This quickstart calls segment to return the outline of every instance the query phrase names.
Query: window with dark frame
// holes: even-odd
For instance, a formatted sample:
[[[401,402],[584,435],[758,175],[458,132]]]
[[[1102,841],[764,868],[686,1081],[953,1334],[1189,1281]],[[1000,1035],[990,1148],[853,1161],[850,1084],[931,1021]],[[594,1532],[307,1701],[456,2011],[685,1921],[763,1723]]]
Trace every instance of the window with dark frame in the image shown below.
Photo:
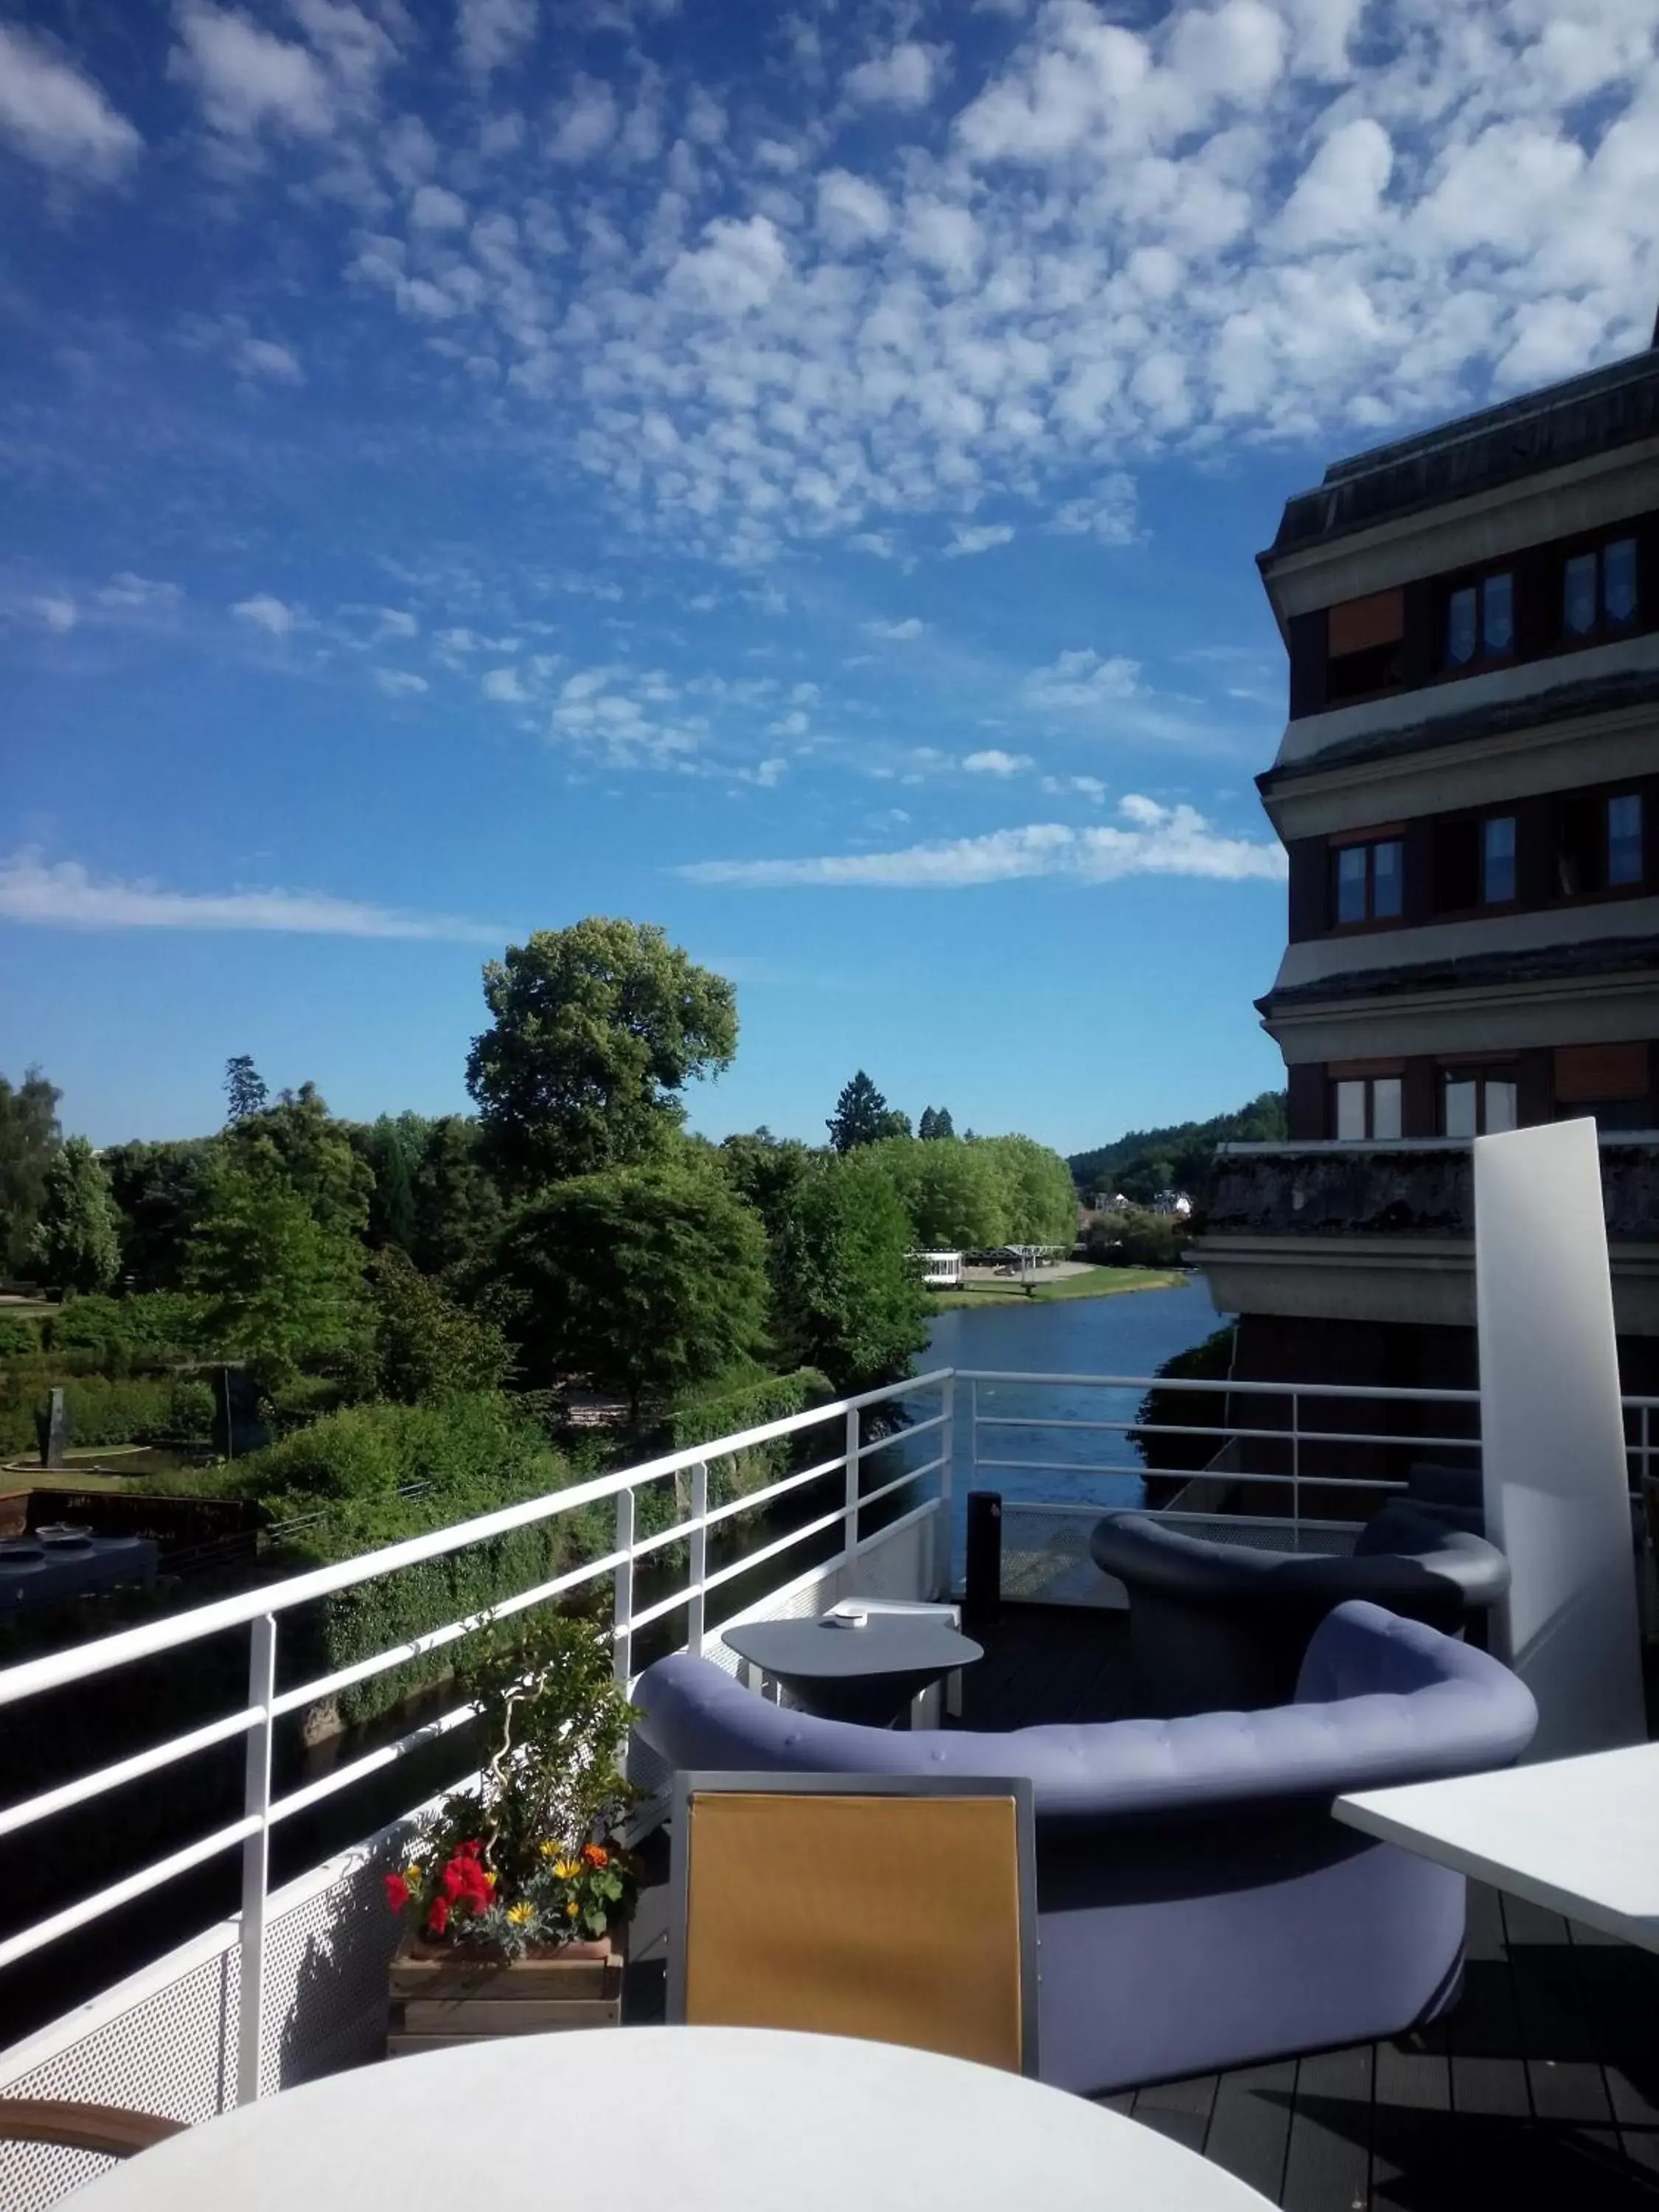
[[[1610,888],[1641,884],[1645,877],[1644,799],[1638,793],[1611,796],[1606,802],[1606,882]]]
[[[1570,556],[1564,561],[1561,604],[1563,631],[1568,639],[1586,639],[1629,627],[1637,618],[1639,605],[1638,546],[1635,536],[1626,536]]]
[[[1370,842],[1348,844],[1334,848],[1332,874],[1332,911],[1335,927],[1399,919],[1403,910],[1403,843],[1397,836]]]
[[[1516,821],[1513,816],[1489,817],[1481,823],[1481,902],[1488,905],[1514,902],[1516,894]]]
[[[1332,1081],[1332,1126],[1336,1139],[1346,1142],[1381,1141],[1401,1138],[1402,1127],[1402,1079],[1398,1073],[1361,1077],[1341,1077]]]
[[[1518,1079],[1513,1066],[1445,1068],[1441,1074],[1441,1130],[1447,1138],[1462,1139],[1515,1129],[1518,1125]]]
[[[1442,665],[1449,669],[1466,668],[1480,663],[1510,656],[1515,644],[1513,576],[1507,569],[1454,586],[1446,596]]]
[[[1396,588],[1335,605],[1327,611],[1326,699],[1333,705],[1392,688],[1400,682],[1401,650],[1404,635],[1404,593]]]

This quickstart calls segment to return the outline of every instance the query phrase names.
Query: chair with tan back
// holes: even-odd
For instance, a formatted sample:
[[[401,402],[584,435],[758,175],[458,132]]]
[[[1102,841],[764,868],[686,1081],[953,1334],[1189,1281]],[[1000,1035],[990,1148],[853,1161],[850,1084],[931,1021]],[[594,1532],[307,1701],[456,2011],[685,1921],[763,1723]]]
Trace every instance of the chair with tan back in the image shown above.
[[[672,2023],[752,2027],[837,2034],[906,2045],[1033,2075],[1037,2074],[1037,1960],[1033,1794],[1029,1780],[775,1772],[682,1772],[675,1790],[668,2018]]]
[[[0,2142],[38,2143],[93,2153],[120,2160],[127,2159],[184,2130],[185,2123],[120,2107],[71,2101],[0,2097]]]

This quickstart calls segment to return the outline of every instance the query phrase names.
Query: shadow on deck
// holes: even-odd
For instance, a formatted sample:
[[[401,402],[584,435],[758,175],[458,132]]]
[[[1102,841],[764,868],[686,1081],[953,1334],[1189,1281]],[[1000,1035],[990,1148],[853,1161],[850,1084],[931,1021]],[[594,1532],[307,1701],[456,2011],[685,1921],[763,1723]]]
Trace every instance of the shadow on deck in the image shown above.
[[[1143,2088],[1102,2100],[1226,2167],[1287,2212],[1454,2212],[1454,2208],[1557,2206],[1580,2212],[1659,2206],[1659,1959],[1479,1885],[1469,1887],[1468,1972],[1456,2008],[1427,2033]],[[965,1675],[963,1727],[984,1729],[1121,1717],[1126,1710],[1125,1615],[1064,1608],[1017,1607],[981,1638],[987,1656]],[[641,1905],[624,2005],[630,2023],[661,2020],[665,1942],[665,1843],[658,1836]]]

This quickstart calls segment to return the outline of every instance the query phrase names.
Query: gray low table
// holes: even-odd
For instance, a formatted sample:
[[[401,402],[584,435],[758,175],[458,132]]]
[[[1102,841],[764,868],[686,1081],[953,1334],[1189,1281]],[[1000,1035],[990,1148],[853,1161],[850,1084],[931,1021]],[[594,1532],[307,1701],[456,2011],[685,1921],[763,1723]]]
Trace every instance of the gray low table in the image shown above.
[[[861,1627],[837,1627],[816,1620],[765,1620],[746,1623],[726,1630],[723,1640],[735,1653],[777,1680],[802,1710],[821,1717],[884,1727],[897,1718],[917,1695],[946,1675],[981,1659],[983,1648],[939,1618],[873,1613]]]

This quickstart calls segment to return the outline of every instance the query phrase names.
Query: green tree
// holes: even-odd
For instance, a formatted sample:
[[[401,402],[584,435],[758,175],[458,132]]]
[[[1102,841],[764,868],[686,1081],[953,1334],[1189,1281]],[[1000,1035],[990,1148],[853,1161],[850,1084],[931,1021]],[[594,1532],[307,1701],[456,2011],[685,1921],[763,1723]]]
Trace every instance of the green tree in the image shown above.
[[[411,1111],[395,1115],[380,1115],[373,1124],[351,1126],[349,1138],[372,1174],[366,1235],[374,1249],[394,1244],[410,1252],[416,1237],[414,1183],[433,1126],[427,1118]]]
[[[656,927],[592,916],[568,929],[540,932],[483,969],[484,991],[493,1024],[475,1040],[468,1060],[467,1084],[478,1109],[489,1158],[507,1188],[522,1193],[550,1181],[644,1163],[661,1155],[685,1118],[678,1094],[689,1081],[726,1068],[735,1054],[738,1030],[735,994],[729,981],[696,965]]]
[[[313,1084],[307,1082],[296,1091],[284,1091],[276,1104],[234,1121],[222,1139],[234,1164],[257,1176],[272,1171],[284,1178],[311,1210],[319,1226],[331,1234],[360,1236],[368,1224],[374,1174],[353,1143],[349,1125],[334,1118]]]
[[[542,1387],[581,1381],[625,1397],[635,1423],[644,1405],[708,1382],[756,1353],[763,1341],[768,1302],[765,1237],[758,1217],[705,1167],[676,1160],[659,1165],[616,1169],[552,1185],[515,1215],[502,1242],[502,1272],[514,1295],[526,1379]]]
[[[436,1282],[419,1273],[402,1249],[392,1244],[376,1255],[371,1267],[374,1379],[380,1396],[407,1403],[436,1403],[461,1394],[500,1389],[511,1365],[511,1352],[501,1329],[489,1319],[470,1311],[447,1296]]]
[[[61,1093],[32,1065],[16,1086],[0,1075],[0,1270],[11,1274],[29,1267],[34,1231],[45,1198],[46,1174],[61,1139],[56,1109]]]
[[[408,1249],[416,1266],[427,1273],[465,1276],[481,1273],[491,1261],[505,1210],[500,1189],[486,1167],[479,1123],[468,1117],[452,1114],[432,1121],[410,1176],[412,1230]]]
[[[909,1218],[890,1179],[863,1150],[853,1158],[821,1162],[795,1193],[775,1260],[779,1329],[792,1364],[817,1365],[844,1393],[874,1388],[902,1376],[927,1337],[927,1296],[912,1260]]]
[[[1013,1135],[975,1138],[972,1147],[989,1162],[1001,1185],[1007,1220],[1002,1240],[1011,1243],[1057,1246],[1070,1250],[1077,1236],[1077,1195],[1069,1169],[1060,1156],[1027,1136]]]
[[[1159,1191],[1170,1188],[1184,1190],[1200,1204],[1209,1188],[1217,1146],[1229,1141],[1284,1142],[1287,1133],[1285,1092],[1265,1091],[1238,1110],[1203,1122],[1188,1122],[1147,1131],[1132,1131],[1111,1145],[1073,1156],[1067,1163],[1080,1191],[1086,1194],[1121,1193],[1137,1204],[1149,1205]]]
[[[240,1054],[227,1060],[223,1085],[228,1097],[228,1118],[234,1123],[264,1110],[268,1102],[268,1088],[258,1073],[251,1054]]]
[[[831,1146],[840,1155],[896,1133],[908,1133],[908,1124],[896,1131],[886,1101],[866,1071],[859,1069],[840,1093],[834,1113],[827,1123]]]
[[[353,1237],[319,1221],[307,1199],[280,1169],[266,1159],[253,1168],[225,1164],[214,1176],[208,1210],[192,1243],[185,1286],[203,1302],[204,1339],[222,1352],[250,1361],[264,1382],[281,1380],[316,1352],[347,1350],[360,1339],[363,1317],[362,1248]]]
[[[772,1242],[781,1234],[790,1202],[801,1181],[812,1170],[812,1155],[806,1146],[795,1139],[779,1139],[763,1127],[752,1133],[733,1134],[723,1140],[714,1153],[714,1163],[733,1191],[758,1213]]]
[[[994,1158],[978,1143],[918,1138],[886,1139],[862,1150],[859,1161],[887,1178],[906,1209],[912,1246],[921,1249],[980,1249],[1008,1242],[1012,1216],[1005,1179]]]
[[[173,1291],[181,1285],[194,1227],[206,1210],[218,1149],[215,1139],[200,1139],[153,1143],[137,1141],[107,1149],[102,1158],[120,1218],[121,1273],[138,1291]]]
[[[933,1140],[953,1138],[955,1133],[952,1118],[948,1109],[941,1108],[936,1109],[930,1105],[924,1108],[917,1128],[917,1136],[923,1140]]]
[[[59,1149],[47,1170],[41,1211],[32,1240],[33,1256],[50,1283],[68,1291],[106,1291],[115,1279],[120,1260],[118,1219],[106,1171],[84,1136],[70,1138]]]

